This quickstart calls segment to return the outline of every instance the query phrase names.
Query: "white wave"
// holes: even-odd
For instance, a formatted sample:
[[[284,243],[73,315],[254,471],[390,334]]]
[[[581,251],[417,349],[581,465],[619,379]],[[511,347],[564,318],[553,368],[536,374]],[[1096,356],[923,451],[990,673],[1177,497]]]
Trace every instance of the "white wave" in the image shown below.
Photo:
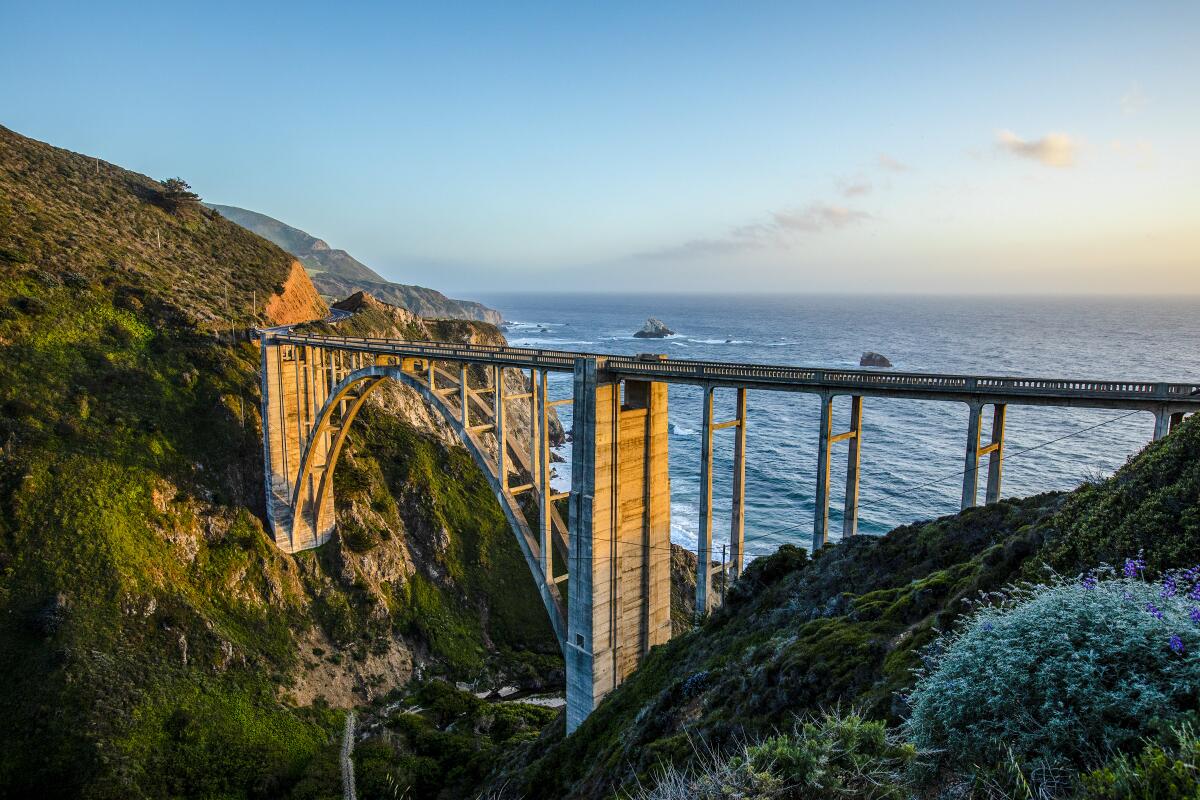
[[[670,435],[683,436],[693,436],[697,434],[696,430],[684,427],[674,423],[669,423],[668,428]]]
[[[748,340],[718,339],[687,339],[691,342],[701,344],[753,344],[753,342]]]

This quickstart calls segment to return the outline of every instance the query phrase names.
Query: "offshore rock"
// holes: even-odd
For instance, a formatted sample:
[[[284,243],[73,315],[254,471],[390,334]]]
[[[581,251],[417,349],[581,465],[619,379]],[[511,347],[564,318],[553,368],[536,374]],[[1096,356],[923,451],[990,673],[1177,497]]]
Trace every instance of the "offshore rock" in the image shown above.
[[[865,351],[860,358],[860,366],[871,367],[889,368],[893,365],[888,358],[881,354],[873,351]]]
[[[646,321],[642,328],[633,334],[635,338],[663,338],[673,335],[675,332],[668,327],[661,321],[656,318],[650,317]]]

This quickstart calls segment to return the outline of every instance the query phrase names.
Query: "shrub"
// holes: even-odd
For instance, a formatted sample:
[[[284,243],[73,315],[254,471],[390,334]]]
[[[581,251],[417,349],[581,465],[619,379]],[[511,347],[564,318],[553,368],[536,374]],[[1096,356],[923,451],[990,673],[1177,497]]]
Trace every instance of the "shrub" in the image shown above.
[[[1200,738],[1193,727],[1184,723],[1162,741],[1149,741],[1135,758],[1122,753],[1104,767],[1084,776],[1081,781],[1081,796],[1095,800],[1193,800],[1200,797]]]
[[[991,768],[1009,761],[1048,769],[1089,769],[1102,763],[1113,751],[1129,749],[1155,725],[1180,720],[1200,699],[1200,589],[1195,589],[1197,572],[1167,576],[1159,586],[1139,578],[1138,562],[1130,560],[1126,577],[1101,579],[1096,575],[1016,590],[971,616],[961,629],[938,640],[927,653],[927,667],[912,691],[906,729],[916,747],[938,752],[938,761],[955,769]]]
[[[792,733],[777,735],[744,747],[732,758],[723,758],[714,752],[703,755],[694,770],[664,769],[652,791],[643,791],[639,800],[712,800],[734,798],[779,798],[783,800],[819,797],[854,797],[866,800],[889,800],[909,797],[903,770],[917,755],[913,747],[895,742],[883,722],[866,720],[852,713],[828,713],[797,723]]]

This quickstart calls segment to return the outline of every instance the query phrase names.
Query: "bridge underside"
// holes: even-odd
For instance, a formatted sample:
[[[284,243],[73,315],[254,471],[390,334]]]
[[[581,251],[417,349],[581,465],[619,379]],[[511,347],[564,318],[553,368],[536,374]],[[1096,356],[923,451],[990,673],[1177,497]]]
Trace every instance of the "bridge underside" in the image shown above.
[[[695,609],[702,616],[715,605],[714,573],[737,578],[744,559],[744,507],[748,389],[818,394],[821,405],[812,547],[828,543],[832,447],[848,447],[842,537],[856,534],[864,398],[882,396],[966,403],[968,410],[961,507],[975,506],[983,477],[986,503],[1000,499],[1007,405],[1049,405],[1147,411],[1155,415],[1154,438],[1162,438],[1188,413],[1200,410],[1200,385],[945,375],[696,362],[653,357],[610,356],[495,346],[309,336],[267,331],[263,333],[262,390],[267,509],[276,545],[289,553],[321,546],[336,530],[332,476],[351,424],[372,389],[390,378],[414,389],[446,421],[486,475],[522,550],[563,651],[567,667],[567,730],[575,730],[600,700],[634,670],[649,649],[670,637],[670,494],[667,416],[669,382],[699,385],[704,393]],[[729,547],[717,564],[713,541],[713,435],[726,428],[735,434]],[[550,480],[547,408],[573,403],[571,492],[555,493]],[[529,403],[528,443],[515,440],[505,419],[515,402]],[[552,401],[547,397],[547,372],[572,373],[573,396]],[[735,418],[714,421],[714,390],[737,390]],[[833,403],[841,396],[850,400],[850,429],[833,430]],[[507,395],[505,373],[521,372],[520,391]],[[470,369],[490,376],[490,385],[469,387]],[[568,497],[567,521],[556,503]],[[990,414],[989,433],[985,441],[981,424]]]
[[[267,509],[273,540],[286,553],[319,547],[331,538],[336,528],[332,477],[350,426],[372,390],[389,378],[416,390],[457,435],[487,477],[522,550],[564,654],[567,668],[567,718],[570,731],[583,721],[598,701],[633,671],[651,647],[670,639],[670,498],[668,469],[667,384],[642,381],[597,380],[594,362],[577,374],[572,399],[548,401],[544,372],[530,374],[525,393],[506,395],[503,367],[494,368],[489,386],[470,388],[465,364],[455,374],[442,361],[353,353],[264,341],[262,352],[264,443]],[[564,402],[574,402],[574,463],[570,493],[555,494],[550,481],[547,408]],[[510,439],[505,410],[513,402],[530,403],[529,445]],[[518,496],[530,492],[538,511],[531,523]],[[570,529],[559,513],[555,501],[569,497]]]

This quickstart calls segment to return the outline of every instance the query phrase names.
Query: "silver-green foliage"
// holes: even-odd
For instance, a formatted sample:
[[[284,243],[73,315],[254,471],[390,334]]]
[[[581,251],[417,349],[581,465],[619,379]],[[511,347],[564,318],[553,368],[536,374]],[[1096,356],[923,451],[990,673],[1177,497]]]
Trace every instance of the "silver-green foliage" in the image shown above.
[[[977,612],[963,627],[942,637],[928,654],[928,664],[909,697],[910,713],[905,726],[908,737],[918,748],[938,753],[940,762],[959,770],[988,769],[1013,756],[1023,763],[1084,768],[1096,766],[1115,750],[1132,748],[1153,726],[1177,720],[1200,704],[1200,623],[1196,622],[1198,601],[1187,596],[1188,586],[1172,584],[1169,590],[1136,577],[1099,580],[1091,577],[1014,591]]]

